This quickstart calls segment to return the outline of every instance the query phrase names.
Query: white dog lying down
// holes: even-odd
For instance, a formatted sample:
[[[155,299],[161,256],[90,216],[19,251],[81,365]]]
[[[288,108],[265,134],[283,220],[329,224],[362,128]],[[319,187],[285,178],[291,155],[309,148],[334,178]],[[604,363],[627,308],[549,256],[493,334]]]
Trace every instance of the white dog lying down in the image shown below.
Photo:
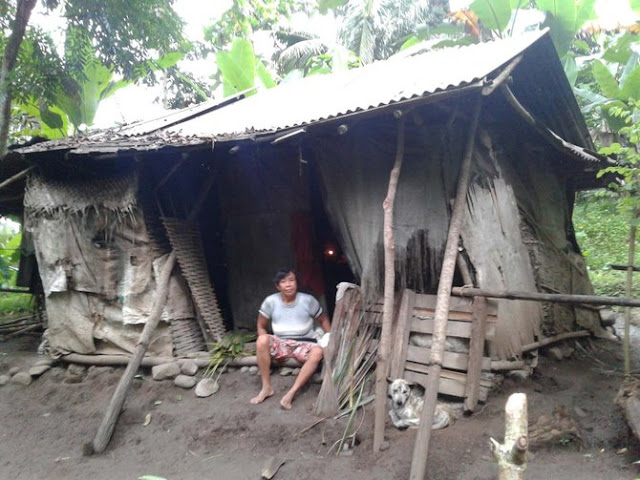
[[[389,414],[394,425],[398,428],[418,427],[423,406],[424,388],[417,384],[411,383],[403,379],[395,379],[390,384],[388,388],[389,406]],[[440,429],[449,425],[452,418],[451,410],[444,404],[437,404],[434,415],[432,429]]]

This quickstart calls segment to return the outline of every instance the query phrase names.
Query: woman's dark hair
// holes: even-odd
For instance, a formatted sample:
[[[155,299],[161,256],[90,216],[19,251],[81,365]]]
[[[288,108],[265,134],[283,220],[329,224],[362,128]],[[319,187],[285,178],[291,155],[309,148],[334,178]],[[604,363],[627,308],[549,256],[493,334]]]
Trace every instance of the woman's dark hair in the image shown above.
[[[277,285],[287,276],[291,273],[293,273],[296,277],[297,279],[297,274],[295,270],[293,268],[285,267],[281,267],[277,272],[274,277],[273,282]]]

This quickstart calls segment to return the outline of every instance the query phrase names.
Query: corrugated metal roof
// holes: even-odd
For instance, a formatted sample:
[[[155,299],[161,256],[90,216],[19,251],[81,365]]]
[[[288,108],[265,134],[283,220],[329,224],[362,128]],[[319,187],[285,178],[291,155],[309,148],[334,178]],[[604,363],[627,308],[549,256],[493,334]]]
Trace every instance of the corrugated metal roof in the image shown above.
[[[168,130],[180,135],[214,138],[240,135],[248,133],[269,132],[300,126],[378,107],[401,101],[471,84],[483,78],[507,63],[544,35],[545,31],[538,31],[524,36],[468,46],[439,50],[406,58],[393,58],[339,74],[312,76],[265,91],[232,104],[222,109],[203,114],[196,119],[171,126]],[[129,133],[145,133],[134,130]]]
[[[60,149],[79,148],[79,153],[99,152],[109,142],[111,151],[122,149],[146,150],[157,148],[159,138],[168,145],[192,145],[213,139],[241,138],[251,135],[274,132],[369,110],[402,101],[428,96],[440,91],[452,91],[478,82],[509,62],[543,37],[548,32],[544,30],[515,37],[461,47],[442,49],[404,58],[397,57],[338,74],[311,76],[273,88],[234,102],[209,102],[175,112],[161,118],[95,134],[81,139],[64,139],[19,150],[23,153]],[[150,146],[145,146],[145,138],[149,139]]]

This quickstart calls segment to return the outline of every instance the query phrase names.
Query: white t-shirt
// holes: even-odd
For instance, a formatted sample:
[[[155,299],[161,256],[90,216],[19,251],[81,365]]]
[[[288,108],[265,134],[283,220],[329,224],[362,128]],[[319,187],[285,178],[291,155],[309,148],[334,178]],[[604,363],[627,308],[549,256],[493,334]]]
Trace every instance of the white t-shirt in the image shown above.
[[[281,293],[277,292],[267,297],[263,302],[259,310],[262,315],[271,321],[271,324],[274,335],[283,338],[289,338],[298,339],[302,338],[311,339],[316,339],[317,337],[314,327],[314,320],[320,316],[323,311],[318,301],[311,295],[299,292],[297,292],[295,302],[290,305],[285,305],[282,299]]]

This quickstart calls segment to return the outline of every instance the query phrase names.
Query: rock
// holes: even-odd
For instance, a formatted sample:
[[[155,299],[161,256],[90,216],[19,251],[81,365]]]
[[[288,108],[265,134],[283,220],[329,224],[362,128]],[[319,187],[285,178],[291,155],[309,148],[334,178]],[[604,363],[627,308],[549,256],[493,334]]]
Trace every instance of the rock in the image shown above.
[[[240,372],[242,373],[246,373],[249,372],[249,366],[243,366],[240,368]]]
[[[45,365],[52,366],[53,364],[53,360],[49,357],[44,357],[46,358],[39,359],[34,365],[34,366],[38,366]]]
[[[300,368],[294,368],[291,373],[292,375],[296,375],[297,376],[299,374],[300,370]]]
[[[552,347],[548,349],[548,353],[550,357],[554,359],[559,361],[563,359],[564,357],[563,353],[561,348],[557,347]]]
[[[513,370],[506,373],[507,377],[516,381],[523,381],[529,377],[529,370],[524,369],[520,369],[518,370]]]
[[[87,371],[87,377],[90,378],[94,378],[104,374],[112,373],[114,370],[114,368],[109,366],[90,366]]]
[[[585,418],[587,415],[587,414],[583,409],[578,406],[576,406],[575,405],[574,410],[577,416],[581,418]]]
[[[0,375],[0,386],[3,386],[10,382],[10,377],[7,375]]]
[[[575,348],[568,344],[564,344],[559,347],[562,353],[564,359],[565,358],[570,358],[573,354],[575,352]]]
[[[195,391],[196,396],[201,397],[207,397],[212,395],[218,391],[219,387],[218,383],[213,379],[208,377],[200,380],[196,386]]]
[[[32,381],[32,377],[29,373],[22,371],[20,371],[16,373],[11,377],[11,382],[17,384],[23,385],[26,386],[30,385]]]
[[[50,369],[52,367],[49,365],[44,364],[42,365],[36,365],[30,368],[28,374],[33,377],[38,377]]]
[[[13,376],[14,375],[20,371],[20,368],[18,367],[12,367],[9,371],[9,376]]]
[[[292,374],[294,369],[293,369],[289,367],[282,367],[279,372],[280,375],[283,376],[287,376]]]
[[[198,371],[198,367],[197,363],[193,360],[187,360],[183,362],[182,363],[180,367],[181,372],[183,375],[192,376],[196,375],[197,371]]]
[[[152,367],[152,378],[158,381],[175,378],[176,376],[180,375],[181,371],[180,366],[177,362],[171,362]]]
[[[197,381],[195,377],[187,375],[181,374],[174,378],[174,385],[186,389],[191,389],[196,385]]]
[[[253,366],[249,367],[249,373],[252,375],[256,375],[259,371],[259,370],[257,366]]]
[[[64,383],[79,383],[83,381],[86,374],[87,369],[85,366],[77,364],[70,364],[67,369],[64,376]]]

